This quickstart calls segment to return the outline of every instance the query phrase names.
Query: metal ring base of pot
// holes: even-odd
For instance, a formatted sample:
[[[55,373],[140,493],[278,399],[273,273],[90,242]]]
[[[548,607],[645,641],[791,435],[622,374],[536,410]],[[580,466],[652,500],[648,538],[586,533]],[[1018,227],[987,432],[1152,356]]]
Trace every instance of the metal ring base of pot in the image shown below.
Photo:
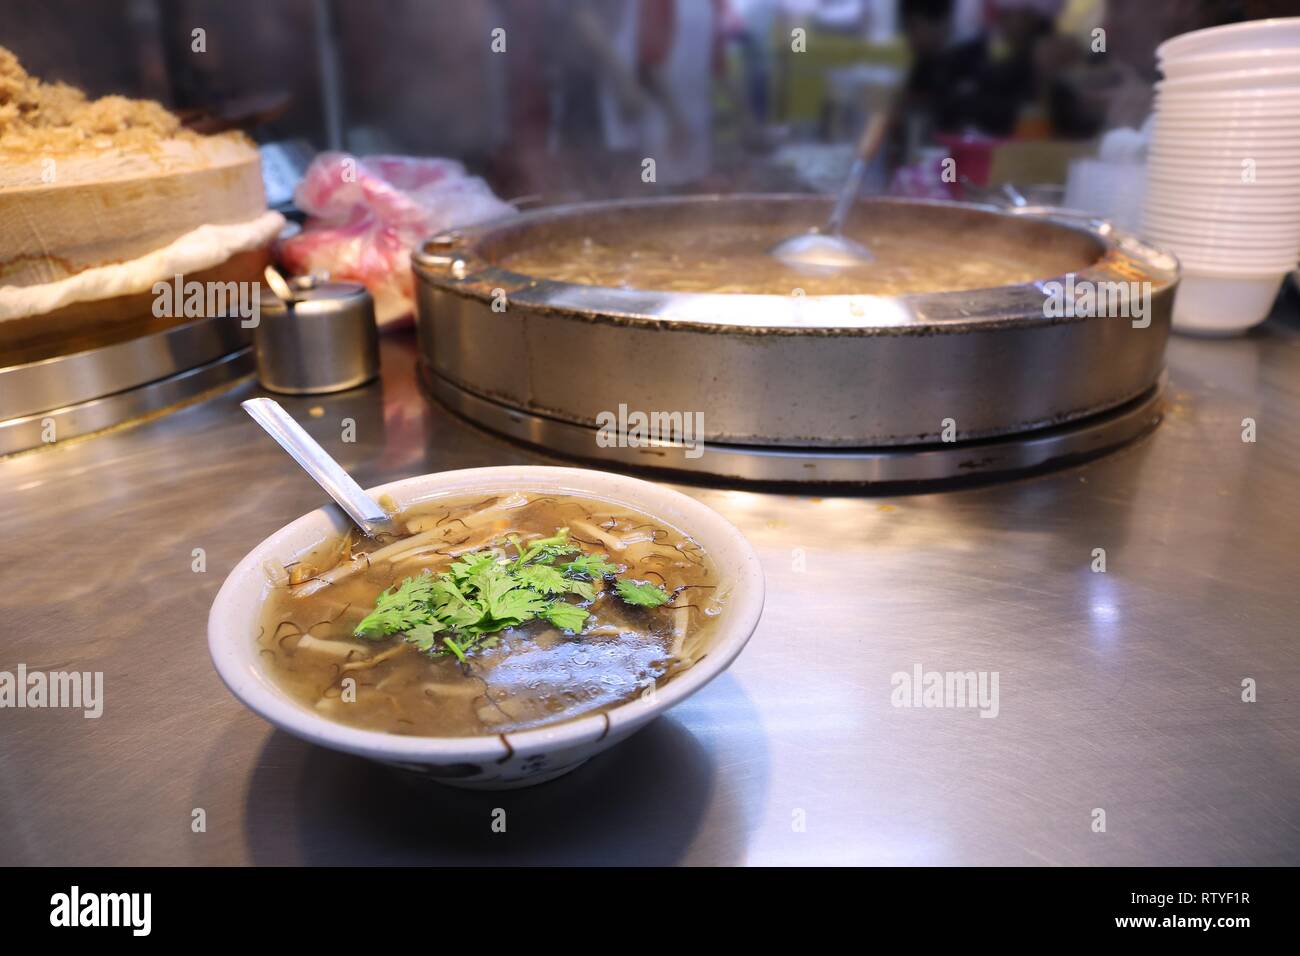
[[[596,429],[521,411],[473,394],[435,374],[421,361],[420,378],[424,389],[455,413],[491,431],[555,455],[638,470],[672,473],[678,477],[773,484],[879,485],[878,490],[999,479],[1083,461],[1119,447],[1147,433],[1159,423],[1166,373],[1150,390],[1117,408],[1065,424],[982,441],[884,448],[817,449],[705,443],[692,458],[681,444],[654,442],[641,447],[600,447]]]
[[[230,386],[250,375],[254,365],[251,347],[245,347],[215,360],[115,394],[0,422],[0,457],[49,446],[171,410],[210,392]]]

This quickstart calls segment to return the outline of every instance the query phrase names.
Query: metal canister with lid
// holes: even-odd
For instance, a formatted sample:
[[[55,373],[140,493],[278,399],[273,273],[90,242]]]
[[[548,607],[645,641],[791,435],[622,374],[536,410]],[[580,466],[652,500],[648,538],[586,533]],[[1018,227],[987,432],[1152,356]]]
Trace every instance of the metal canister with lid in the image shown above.
[[[258,379],[267,390],[287,394],[319,394],[347,390],[371,381],[379,372],[378,334],[371,294],[361,284],[330,281],[311,276],[277,281],[279,295],[268,294],[264,287],[260,299],[260,320],[253,335]]]

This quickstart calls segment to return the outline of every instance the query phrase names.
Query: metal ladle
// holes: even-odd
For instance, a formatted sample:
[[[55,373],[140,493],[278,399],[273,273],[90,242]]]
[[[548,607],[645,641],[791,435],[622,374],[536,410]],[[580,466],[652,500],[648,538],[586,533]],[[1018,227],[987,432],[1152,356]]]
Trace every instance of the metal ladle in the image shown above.
[[[783,240],[769,250],[770,255],[790,265],[824,271],[835,270],[873,263],[876,257],[866,247],[842,234],[844,224],[861,188],[869,165],[883,144],[894,111],[892,105],[874,112],[857,143],[855,159],[829,219],[824,226]]]
[[[255,398],[241,402],[241,407],[313,478],[367,536],[399,533],[391,517],[288,413],[280,404],[269,398]]]

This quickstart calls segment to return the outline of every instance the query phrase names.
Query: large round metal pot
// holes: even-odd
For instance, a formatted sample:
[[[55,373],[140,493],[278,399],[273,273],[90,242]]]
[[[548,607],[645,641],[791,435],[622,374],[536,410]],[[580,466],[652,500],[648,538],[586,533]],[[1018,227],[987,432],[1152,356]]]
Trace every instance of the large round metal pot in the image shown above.
[[[660,291],[590,285],[513,272],[501,264],[513,251],[591,235],[634,247],[643,229],[672,227],[684,235],[726,224],[778,222],[787,233],[814,226],[826,218],[827,202],[816,197],[735,195],[589,203],[548,208],[429,239],[413,256],[424,372],[440,387],[541,420],[594,429],[604,414],[626,409],[703,412],[703,438],[710,443],[779,448],[864,449],[983,439],[1057,426],[1117,408],[1152,390],[1161,373],[1178,267],[1174,258],[1108,226],[1050,210],[1018,210],[940,202],[881,200],[864,201],[853,215],[892,229],[938,233],[975,248],[989,242],[1049,271],[1032,281],[998,287],[895,295],[790,295]],[[1080,295],[1093,289],[1092,308]]]

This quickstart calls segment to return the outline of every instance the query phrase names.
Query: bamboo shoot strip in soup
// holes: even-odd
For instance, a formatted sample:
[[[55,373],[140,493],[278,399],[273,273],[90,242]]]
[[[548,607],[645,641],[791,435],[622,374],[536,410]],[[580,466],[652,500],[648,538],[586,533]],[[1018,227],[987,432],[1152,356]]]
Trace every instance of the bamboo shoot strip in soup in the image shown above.
[[[292,566],[275,570],[257,641],[269,675],[289,696],[333,720],[360,728],[424,736],[470,736],[518,731],[606,710],[672,678],[705,655],[714,623],[726,604],[727,590],[705,550],[680,530],[620,504],[570,495],[504,492],[497,494],[437,499],[401,515],[409,535],[371,543],[353,535],[325,544]]]

